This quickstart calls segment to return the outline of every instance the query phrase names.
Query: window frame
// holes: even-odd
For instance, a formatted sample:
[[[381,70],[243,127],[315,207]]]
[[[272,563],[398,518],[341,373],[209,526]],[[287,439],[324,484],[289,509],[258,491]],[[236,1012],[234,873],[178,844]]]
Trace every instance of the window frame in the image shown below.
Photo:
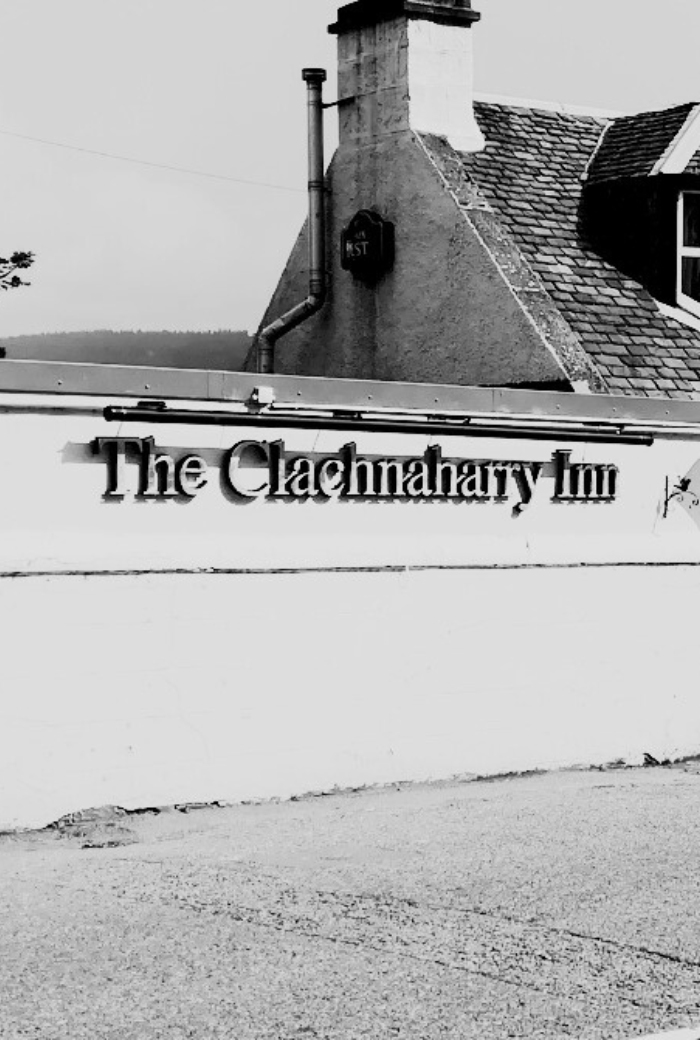
[[[684,245],[684,222],[685,200],[686,196],[693,195],[700,196],[700,190],[683,190],[679,192],[677,211],[677,266],[676,297],[678,306],[700,317],[700,300],[695,300],[683,292],[683,259],[688,258],[695,258],[700,259],[700,246],[694,247]]]

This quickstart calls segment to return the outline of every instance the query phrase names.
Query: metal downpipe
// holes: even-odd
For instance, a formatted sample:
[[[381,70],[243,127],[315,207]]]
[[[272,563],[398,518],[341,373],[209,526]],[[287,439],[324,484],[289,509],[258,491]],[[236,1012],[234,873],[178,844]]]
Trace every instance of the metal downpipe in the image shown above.
[[[320,310],[326,300],[325,213],[325,177],[323,115],[323,84],[327,77],[326,70],[314,68],[303,69],[302,77],[307,84],[308,120],[309,213],[308,218],[309,250],[309,294],[307,298],[260,331],[257,338],[256,349],[257,372],[261,374],[274,373],[275,342]]]

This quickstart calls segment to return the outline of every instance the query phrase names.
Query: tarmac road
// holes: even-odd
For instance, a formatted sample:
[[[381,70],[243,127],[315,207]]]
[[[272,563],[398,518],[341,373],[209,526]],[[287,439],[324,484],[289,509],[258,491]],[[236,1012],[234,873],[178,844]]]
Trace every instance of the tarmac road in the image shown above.
[[[568,773],[488,782],[403,787],[259,806],[76,819],[44,833],[0,838],[0,1037],[51,1040],[185,1040],[356,1040],[502,1040],[506,1038],[615,1040],[700,1024],[700,778],[697,762],[680,768]]]

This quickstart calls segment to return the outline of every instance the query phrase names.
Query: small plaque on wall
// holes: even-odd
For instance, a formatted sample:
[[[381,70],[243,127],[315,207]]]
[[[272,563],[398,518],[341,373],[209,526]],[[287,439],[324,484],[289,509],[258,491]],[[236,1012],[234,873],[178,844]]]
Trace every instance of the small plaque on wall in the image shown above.
[[[353,218],[341,235],[341,264],[343,269],[351,272],[356,279],[369,283],[375,282],[394,265],[395,236],[393,223],[386,221],[376,212],[368,210],[360,210]]]

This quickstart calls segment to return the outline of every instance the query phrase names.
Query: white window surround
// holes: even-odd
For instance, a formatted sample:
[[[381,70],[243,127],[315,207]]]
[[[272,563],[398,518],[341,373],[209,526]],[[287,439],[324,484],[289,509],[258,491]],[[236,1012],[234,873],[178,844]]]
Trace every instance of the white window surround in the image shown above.
[[[695,258],[700,259],[700,246],[685,246],[684,241],[684,206],[685,198],[690,195],[696,195],[700,198],[700,192],[685,191],[679,193],[677,209],[677,255],[676,300],[679,306],[689,311],[693,314],[700,316],[700,300],[687,295],[683,291],[683,260],[687,258]]]
[[[659,311],[663,316],[674,320],[687,327],[700,331],[700,317],[679,306],[672,306],[655,299],[656,305]]]

